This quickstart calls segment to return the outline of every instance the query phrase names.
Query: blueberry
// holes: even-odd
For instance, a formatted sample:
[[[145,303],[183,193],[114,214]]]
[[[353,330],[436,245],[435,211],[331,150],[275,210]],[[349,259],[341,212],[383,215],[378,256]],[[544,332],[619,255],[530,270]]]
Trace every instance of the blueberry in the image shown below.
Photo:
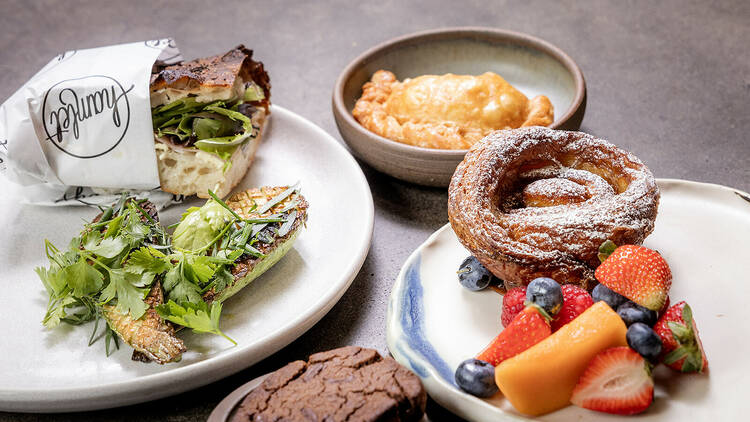
[[[540,277],[531,281],[527,287],[526,296],[526,300],[534,303],[542,308],[551,315],[555,315],[560,309],[563,303],[563,297],[560,285],[553,279],[545,277]]]
[[[592,291],[592,297],[595,302],[599,301],[603,301],[609,305],[613,310],[617,310],[619,306],[628,301],[628,299],[610,289],[606,286],[602,284],[598,284]]]
[[[455,381],[459,387],[470,394],[479,397],[489,397],[498,392],[498,388],[495,382],[494,370],[494,366],[487,362],[472,358],[464,361],[457,368],[455,375]]]
[[[617,312],[627,326],[629,326],[637,322],[643,323],[652,328],[657,321],[657,313],[654,311],[641,306],[633,302],[628,301],[618,307]]]
[[[651,328],[645,324],[640,322],[631,324],[627,331],[626,338],[629,346],[646,359],[655,363],[662,349],[662,341],[658,334]]]
[[[493,278],[493,275],[473,256],[468,256],[461,264],[457,272],[459,281],[464,287],[472,291],[479,291],[484,289],[489,285]]]

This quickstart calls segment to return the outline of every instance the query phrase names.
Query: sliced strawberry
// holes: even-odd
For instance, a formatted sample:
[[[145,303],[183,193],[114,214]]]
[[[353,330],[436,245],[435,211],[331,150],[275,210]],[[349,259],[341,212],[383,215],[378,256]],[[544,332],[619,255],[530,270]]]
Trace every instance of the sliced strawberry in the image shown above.
[[[503,361],[520,353],[534,345],[549,336],[551,332],[549,321],[543,310],[535,305],[529,305],[514,318],[511,322],[476,358],[496,366]]]
[[[661,337],[663,345],[661,359],[663,363],[673,369],[683,372],[704,372],[709,365],[699,336],[697,327],[694,321],[691,308],[686,302],[682,301],[671,307],[663,314],[654,327],[655,332]]]
[[[525,307],[524,303],[526,295],[526,286],[512,288],[505,293],[502,300],[502,314],[501,319],[503,327],[507,327],[516,315],[522,311]]]
[[[617,248],[595,271],[595,276],[600,283],[640,305],[655,311],[661,309],[664,304],[671,286],[672,276],[669,266],[659,253],[646,247],[633,245],[625,245]]]
[[[616,347],[603,350],[593,358],[579,380],[573,391],[571,402],[579,407],[602,412],[624,415],[640,413],[647,409],[653,400],[654,383],[650,373],[650,365],[636,352],[628,347]]]
[[[593,300],[588,291],[576,285],[566,284],[561,286],[564,301],[561,309],[551,322],[551,328],[554,333],[561,327],[574,319],[589,307],[593,305]]]

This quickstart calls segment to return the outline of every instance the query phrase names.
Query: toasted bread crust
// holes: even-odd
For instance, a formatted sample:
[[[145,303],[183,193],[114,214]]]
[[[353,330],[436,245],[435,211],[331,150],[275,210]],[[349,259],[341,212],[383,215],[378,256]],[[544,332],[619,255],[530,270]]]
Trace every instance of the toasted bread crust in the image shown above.
[[[221,99],[231,99],[240,93],[244,82],[252,81],[263,89],[266,98],[257,104],[267,109],[270,105],[270,78],[264,69],[263,64],[252,59],[253,52],[241,45],[225,53],[210,57],[197,59],[169,66],[152,75],[150,85],[152,97],[152,107],[166,103],[191,94],[196,94],[200,98],[205,96],[206,102]]]

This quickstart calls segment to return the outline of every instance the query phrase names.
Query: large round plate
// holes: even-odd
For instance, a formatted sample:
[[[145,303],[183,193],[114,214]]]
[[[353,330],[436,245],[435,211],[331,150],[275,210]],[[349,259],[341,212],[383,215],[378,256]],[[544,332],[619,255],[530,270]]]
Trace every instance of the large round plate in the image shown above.
[[[740,420],[746,417],[747,397],[750,392],[750,363],[745,356],[750,344],[746,313],[750,287],[747,278],[750,271],[750,196],[727,187],[677,180],[659,180],[661,200],[654,231],[644,244],[660,251],[670,265],[674,277],[670,296],[673,303],[685,299],[692,307],[709,361],[709,372],[705,375],[680,375],[660,365],[655,371],[656,390],[654,403],[639,420]],[[481,351],[500,330],[501,298],[494,291],[471,292],[461,287],[456,280],[456,269],[468,253],[458,241],[450,226],[446,225],[435,233],[409,257],[401,270],[390,297],[387,320],[387,336],[389,349],[396,359],[419,375],[431,397],[456,414],[474,421],[525,419],[499,394],[487,401],[462,393],[454,384],[453,375],[459,363]],[[616,419],[617,417],[570,406],[539,418],[551,421],[587,421]]]
[[[286,109],[274,105],[270,125],[253,164],[240,187],[301,183],[302,191],[310,203],[308,223],[292,249],[280,262],[236,296],[225,303],[221,328],[238,343],[237,347],[217,336],[181,333],[189,350],[179,363],[163,365],[137,363],[130,360],[131,349],[126,345],[107,359],[102,340],[87,348],[91,326],[73,327],[65,326],[48,331],[40,325],[48,302],[45,291],[32,268],[47,264],[44,252],[45,238],[60,246],[66,245],[81,227],[83,219],[91,219],[96,212],[84,207],[45,207],[21,205],[9,186],[0,188],[0,237],[4,246],[0,251],[0,282],[3,298],[0,314],[2,337],[0,341],[0,410],[37,412],[87,410],[137,403],[179,393],[214,381],[252,365],[290,343],[322,318],[344,293],[361,267],[369,249],[373,226],[373,202],[367,182],[355,161],[337,141],[315,125]],[[173,224],[188,205],[199,205],[204,201],[194,200],[187,204],[172,207],[161,213],[162,223]]]

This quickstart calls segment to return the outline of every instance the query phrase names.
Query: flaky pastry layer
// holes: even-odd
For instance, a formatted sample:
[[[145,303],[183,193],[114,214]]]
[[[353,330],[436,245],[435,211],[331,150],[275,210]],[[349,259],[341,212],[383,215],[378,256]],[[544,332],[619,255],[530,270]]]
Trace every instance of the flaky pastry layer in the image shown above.
[[[450,149],[466,149],[494,130],[538,125],[547,126],[553,122],[554,113],[552,104],[546,96],[538,96],[530,100],[497,74],[488,72],[478,76],[449,74],[441,75],[425,75],[399,82],[393,73],[382,69],[373,74],[371,80],[364,85],[362,96],[355,105],[353,116],[367,129],[384,137],[403,143],[427,148]]]
[[[590,289],[594,284],[594,270],[598,265],[598,247],[608,239],[617,244],[639,244],[653,231],[660,195],[653,175],[638,158],[608,142],[580,132],[568,132],[539,127],[496,131],[475,145],[456,169],[449,188],[448,212],[451,225],[462,244],[509,287],[527,284],[536,277],[547,276],[561,283],[574,283]]]

